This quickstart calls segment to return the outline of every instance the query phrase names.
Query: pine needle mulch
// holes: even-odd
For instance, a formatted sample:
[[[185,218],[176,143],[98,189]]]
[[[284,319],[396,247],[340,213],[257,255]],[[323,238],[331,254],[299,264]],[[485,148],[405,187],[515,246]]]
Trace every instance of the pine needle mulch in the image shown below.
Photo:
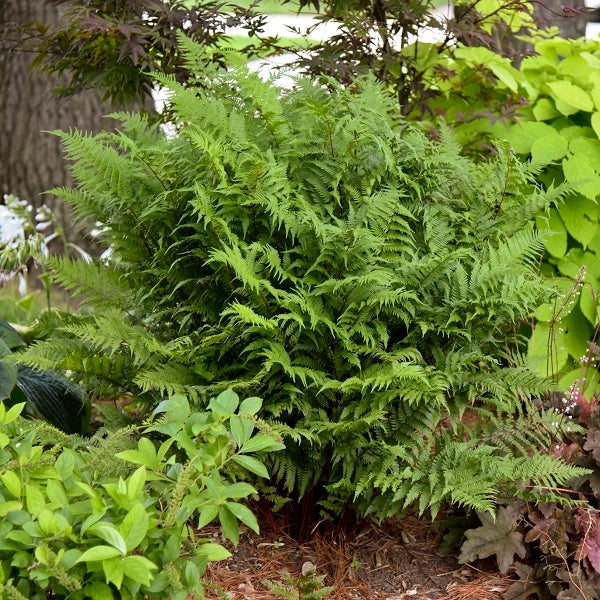
[[[512,582],[510,578],[501,576],[490,563],[482,563],[476,568],[458,564],[456,557],[440,555],[437,551],[440,537],[432,532],[427,523],[414,517],[408,517],[401,521],[387,522],[380,526],[366,523],[349,531],[329,530],[315,532],[307,542],[300,543],[279,531],[263,526],[259,537],[251,532],[243,532],[237,549],[228,546],[233,555],[229,560],[210,565],[205,576],[207,600],[279,600],[283,597],[269,590],[269,583],[282,584],[287,573],[294,579],[314,568],[317,576],[324,576],[324,585],[336,587],[326,598],[335,600],[502,600],[502,594]],[[216,528],[212,535],[219,536]]]

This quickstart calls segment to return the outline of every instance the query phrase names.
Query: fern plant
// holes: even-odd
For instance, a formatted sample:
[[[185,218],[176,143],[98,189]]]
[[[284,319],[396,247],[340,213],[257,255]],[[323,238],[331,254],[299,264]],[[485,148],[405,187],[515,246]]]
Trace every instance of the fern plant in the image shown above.
[[[59,334],[28,349],[20,358],[28,365],[69,369],[75,375],[130,391],[152,403],[165,394],[183,393],[199,404],[227,387],[265,398],[261,417],[285,439],[286,451],[273,459],[272,470],[282,487],[299,499],[309,491],[325,510],[334,512],[349,507],[382,517],[414,502],[435,512],[444,500],[490,511],[499,496],[529,495],[529,482],[550,490],[578,472],[537,452],[536,430],[551,439],[560,432],[532,403],[549,384],[526,369],[520,357],[520,323],[554,292],[538,277],[535,264],[543,248],[530,219],[550,204],[552,197],[531,185],[531,174],[502,149],[490,163],[477,165],[464,158],[448,131],[436,144],[398,118],[394,103],[372,78],[359,79],[350,90],[329,81],[298,80],[293,90],[285,93],[254,75],[239,71],[203,79],[198,87],[183,87],[164,75],[156,80],[171,90],[171,108],[178,135],[169,139],[137,115],[122,115],[122,130],[93,136],[77,132],[61,133],[78,187],[53,191],[71,205],[79,218],[102,225],[111,256],[101,263],[50,257],[47,262],[57,281],[85,302],[79,314],[66,316]],[[201,49],[181,37],[191,66],[202,62]],[[467,408],[480,426],[462,418]]]

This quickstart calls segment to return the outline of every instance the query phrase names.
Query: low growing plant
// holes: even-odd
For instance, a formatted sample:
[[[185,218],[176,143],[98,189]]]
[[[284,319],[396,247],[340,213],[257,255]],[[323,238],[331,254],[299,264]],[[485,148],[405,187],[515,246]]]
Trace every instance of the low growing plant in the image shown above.
[[[90,439],[67,436],[44,422],[21,419],[22,403],[7,410],[0,402],[0,588],[2,597],[33,600],[51,598],[104,600],[143,598],[204,598],[201,578],[208,562],[225,559],[231,554],[211,537],[202,537],[202,528],[217,518],[224,537],[237,544],[239,533],[238,521],[258,532],[257,520],[242,501],[257,492],[254,487],[238,479],[250,473],[267,478],[266,468],[254,454],[283,448],[275,438],[255,430],[256,416],[262,401],[250,397],[240,403],[236,394],[227,390],[210,401],[208,412],[192,412],[185,397],[175,396],[162,402],[154,411],[155,418],[142,427],[100,432]]]
[[[56,338],[34,345],[19,357],[25,364],[65,369],[134,393],[152,405],[164,394],[183,393],[200,406],[226,387],[265,397],[262,417],[285,439],[287,451],[270,460],[274,477],[287,492],[304,499],[303,516],[309,522],[316,501],[329,513],[348,509],[383,518],[414,502],[435,512],[445,500],[491,511],[499,497],[540,497],[533,484],[548,492],[580,472],[538,451],[561,434],[551,414],[537,409],[532,400],[550,385],[523,365],[519,327],[555,291],[538,276],[536,262],[543,247],[531,219],[558,197],[531,186],[531,175],[507,153],[480,166],[460,156],[460,148],[448,134],[436,144],[399,119],[395,103],[372,78],[360,79],[347,90],[326,79],[319,83],[299,79],[294,89],[284,93],[253,75],[234,71],[209,79],[202,75],[199,88],[187,88],[162,75],[157,80],[169,88],[177,136],[169,140],[138,116],[124,116],[122,131],[92,137],[79,133],[61,133],[79,188],[57,190],[82,218],[101,223],[112,253],[105,263],[49,258],[56,280],[95,309],[65,318]],[[202,50],[183,38],[191,68],[202,61]]]

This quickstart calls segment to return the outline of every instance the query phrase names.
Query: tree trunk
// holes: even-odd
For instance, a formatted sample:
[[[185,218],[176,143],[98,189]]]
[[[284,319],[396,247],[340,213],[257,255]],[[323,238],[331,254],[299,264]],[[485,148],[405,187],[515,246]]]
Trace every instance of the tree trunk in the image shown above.
[[[31,203],[35,209],[45,204],[50,208],[70,241],[89,251],[92,246],[81,229],[74,229],[65,206],[54,196],[40,194],[54,187],[72,184],[59,139],[47,132],[57,129],[66,130],[76,128],[85,131],[97,131],[114,127],[114,121],[102,117],[113,110],[110,105],[101,102],[99,91],[89,90],[71,98],[57,98],[52,91],[59,83],[58,78],[29,68],[34,55],[15,49],[13,27],[38,22],[45,24],[56,23],[62,14],[59,7],[45,0],[0,0],[0,139],[0,203],[4,194],[12,194]]]

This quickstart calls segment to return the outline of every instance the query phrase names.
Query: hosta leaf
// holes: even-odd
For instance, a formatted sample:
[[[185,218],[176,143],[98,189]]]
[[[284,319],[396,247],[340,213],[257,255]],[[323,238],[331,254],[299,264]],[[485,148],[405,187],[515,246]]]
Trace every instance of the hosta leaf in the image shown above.
[[[32,408],[43,418],[67,433],[85,433],[89,422],[89,408],[78,388],[53,371],[38,371],[23,365],[19,365],[16,385],[25,395]]]
[[[25,342],[16,330],[6,321],[0,320],[0,339],[11,349],[27,345],[25,343]]]
[[[466,540],[461,549],[459,562],[464,563],[493,556],[497,556],[498,568],[502,574],[507,573],[510,566],[514,561],[515,554],[521,558],[525,558],[526,550],[523,540],[523,534],[517,531],[518,521],[513,510],[503,506],[498,512],[495,519],[488,513],[477,513],[483,526],[465,531]]]
[[[0,360],[0,401],[10,397],[17,380],[17,369],[16,365]]]

